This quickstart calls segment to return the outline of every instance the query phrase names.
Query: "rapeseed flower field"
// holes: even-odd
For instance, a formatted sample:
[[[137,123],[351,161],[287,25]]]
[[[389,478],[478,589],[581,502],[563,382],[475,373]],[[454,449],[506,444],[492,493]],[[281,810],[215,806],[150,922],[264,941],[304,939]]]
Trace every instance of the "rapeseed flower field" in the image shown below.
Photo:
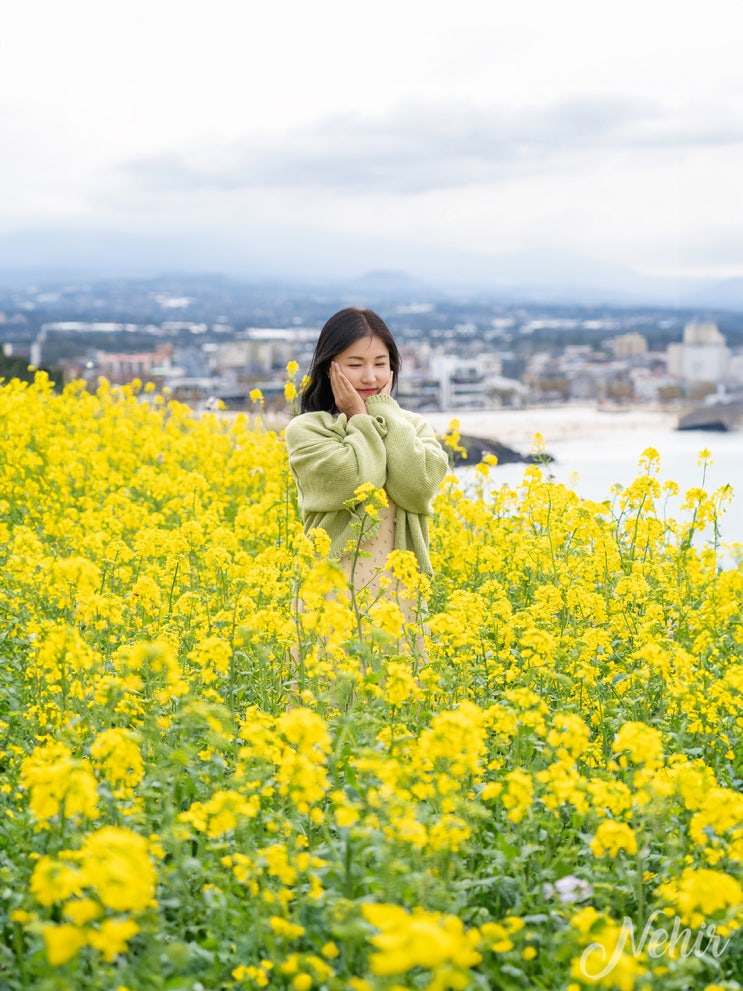
[[[375,602],[350,592],[341,568],[327,561],[324,534],[303,535],[282,439],[257,418],[198,415],[139,384],[89,393],[77,382],[57,394],[41,372],[33,385],[13,381],[0,386],[0,583],[0,987],[9,991],[212,991],[252,989],[383,991],[469,989],[735,989],[743,983],[743,571],[720,557],[727,491],[705,492],[702,475],[672,518],[674,482],[663,480],[657,451],[645,451],[634,483],[599,503],[585,501],[532,465],[517,488],[501,485],[492,464],[479,464],[471,489],[451,473],[440,488],[432,530],[433,580],[419,575],[410,554],[394,553],[386,595]],[[382,495],[366,486],[356,504],[359,531],[372,524]]]

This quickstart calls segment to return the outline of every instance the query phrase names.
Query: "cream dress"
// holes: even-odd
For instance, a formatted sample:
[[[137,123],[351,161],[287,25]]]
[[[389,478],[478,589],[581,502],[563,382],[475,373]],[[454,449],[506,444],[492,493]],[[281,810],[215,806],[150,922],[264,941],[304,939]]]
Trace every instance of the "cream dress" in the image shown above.
[[[361,544],[361,551],[355,563],[354,574],[354,585],[357,592],[366,590],[372,599],[376,598],[380,591],[379,577],[383,574],[388,574],[385,570],[388,555],[394,550],[397,506],[388,496],[388,505],[379,509],[380,525],[376,534],[369,540]],[[352,556],[346,555],[340,560],[350,582],[353,560]]]
[[[381,598],[391,599],[399,606],[404,624],[421,623],[415,637],[422,659],[426,662],[423,640],[428,603],[410,598],[401,584],[386,568],[387,557],[394,550],[396,525],[397,504],[387,495],[388,505],[379,509],[380,525],[376,534],[369,540],[360,545],[364,554],[358,556],[353,570],[354,588],[361,601],[362,609]],[[350,584],[353,558],[346,554],[340,561]],[[295,663],[299,662],[299,651],[295,646],[290,652]],[[390,581],[387,589],[382,589],[380,579],[383,575]],[[302,599],[297,599],[297,605],[300,612],[304,609]],[[336,591],[327,592],[326,598],[335,599]],[[402,637],[403,633],[402,625],[397,636]]]
[[[417,601],[406,594],[404,586],[386,568],[387,557],[395,549],[395,540],[397,504],[387,495],[388,505],[379,509],[380,525],[376,534],[369,540],[361,544],[360,550],[366,553],[357,557],[353,575],[356,594],[363,593],[363,599],[367,602],[373,602],[382,596],[397,602],[406,624],[416,622]],[[352,564],[352,557],[346,554],[340,561],[350,583]],[[383,590],[379,580],[383,577],[389,580],[389,586]],[[421,602],[421,618],[425,617],[427,610],[425,602]]]

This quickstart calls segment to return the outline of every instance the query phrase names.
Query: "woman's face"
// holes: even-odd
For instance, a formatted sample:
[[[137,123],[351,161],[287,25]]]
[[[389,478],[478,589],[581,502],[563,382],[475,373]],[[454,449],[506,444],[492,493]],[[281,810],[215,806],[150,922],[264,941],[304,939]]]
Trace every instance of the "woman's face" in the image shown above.
[[[364,336],[334,358],[343,373],[363,399],[380,392],[389,380],[392,374],[387,347],[381,339],[375,336]]]

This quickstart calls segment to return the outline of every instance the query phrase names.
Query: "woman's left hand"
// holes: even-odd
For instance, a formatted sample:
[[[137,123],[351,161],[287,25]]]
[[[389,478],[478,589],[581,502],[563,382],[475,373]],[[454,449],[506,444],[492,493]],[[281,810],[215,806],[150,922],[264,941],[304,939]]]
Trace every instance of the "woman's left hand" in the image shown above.
[[[384,395],[391,395],[392,388],[393,384],[394,374],[392,370],[390,370],[390,375],[388,380],[384,387],[381,389],[379,394]]]

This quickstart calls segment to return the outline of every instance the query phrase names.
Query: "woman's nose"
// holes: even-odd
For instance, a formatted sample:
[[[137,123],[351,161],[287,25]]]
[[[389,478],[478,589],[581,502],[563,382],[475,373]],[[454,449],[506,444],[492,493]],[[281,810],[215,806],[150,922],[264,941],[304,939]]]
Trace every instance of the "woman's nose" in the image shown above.
[[[376,375],[374,367],[365,367],[362,372],[362,381],[372,383],[376,380]]]

